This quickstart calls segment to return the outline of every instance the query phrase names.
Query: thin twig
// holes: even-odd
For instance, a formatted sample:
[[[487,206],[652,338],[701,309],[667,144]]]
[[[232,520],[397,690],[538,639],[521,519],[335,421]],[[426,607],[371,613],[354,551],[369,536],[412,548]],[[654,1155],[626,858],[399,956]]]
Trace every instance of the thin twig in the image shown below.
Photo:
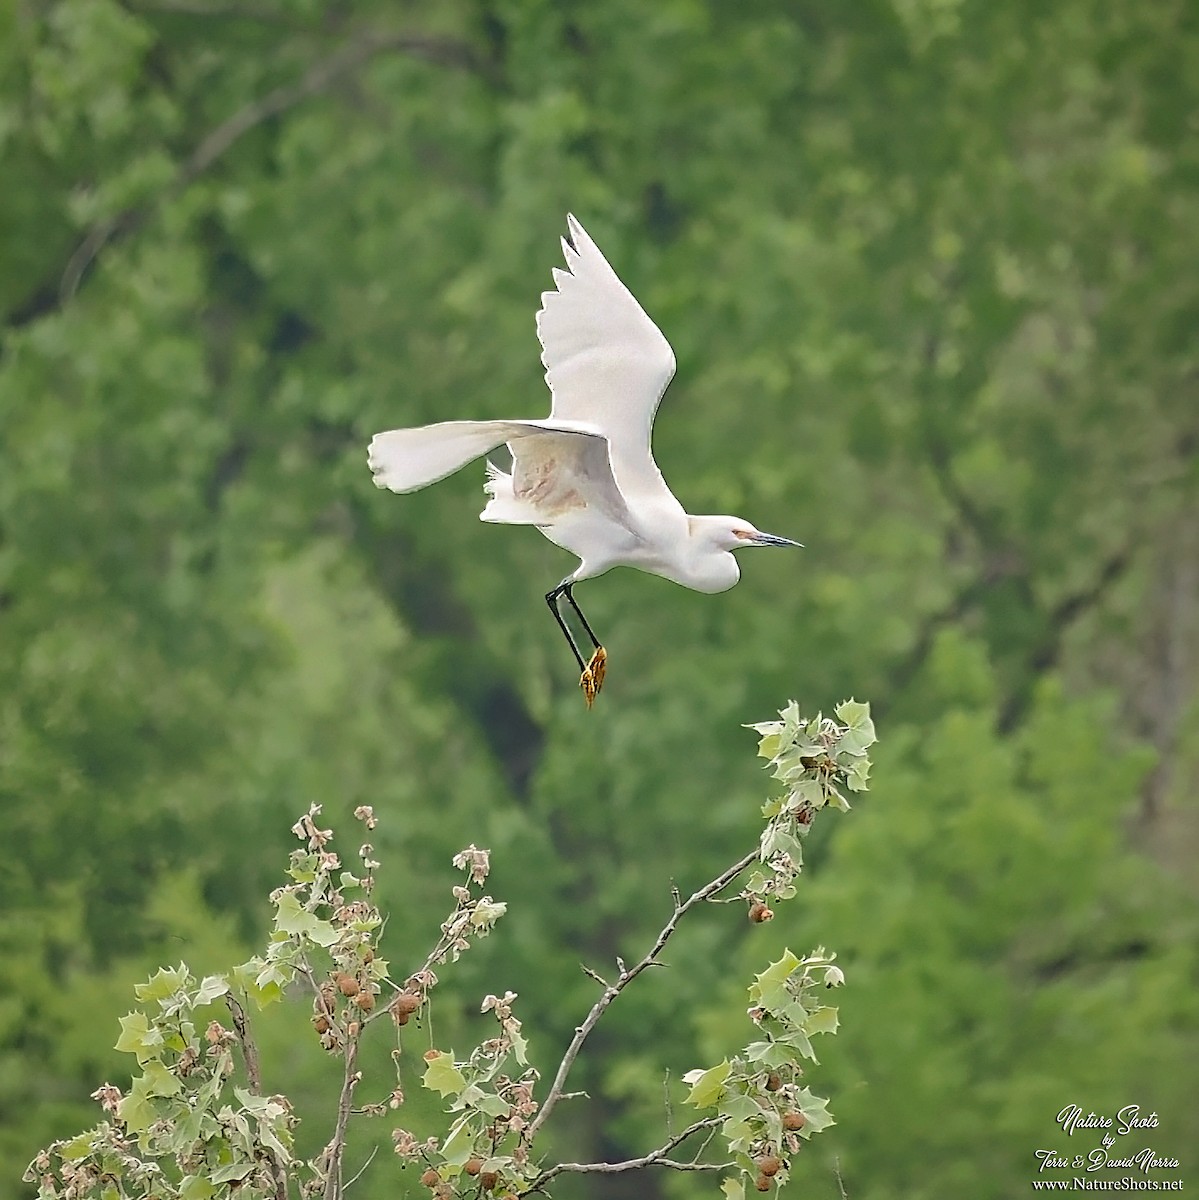
[[[655,1165],[681,1171],[713,1171],[728,1168],[729,1163],[703,1163],[692,1161],[685,1162],[670,1158],[670,1153],[688,1138],[699,1131],[715,1127],[723,1121],[723,1117],[709,1117],[696,1122],[653,1151],[641,1157],[613,1163],[607,1162],[581,1163],[560,1163],[544,1171],[526,1191],[538,1191],[558,1175],[564,1173],[595,1174],[612,1174],[635,1170]]]
[[[259,1055],[244,1008],[230,991],[225,997],[242,1050],[250,1092],[256,1096],[262,1094],[262,1082]]]
[[[365,1172],[372,1163],[378,1152],[379,1146],[376,1144],[361,1168],[344,1185],[343,1192],[348,1190]]]
[[[608,1007],[632,980],[657,961],[658,957],[675,931],[682,917],[693,907],[709,899],[725,887],[759,857],[759,851],[754,849],[684,901],[675,900],[674,911],[646,955],[631,967],[623,968],[615,981],[607,986],[583,1022],[578,1028],[562,1059],[552,1085],[539,1111],[526,1131],[525,1142],[530,1144],[562,1095],[570,1071],[584,1043]]]
[[[326,1172],[324,1200],[339,1200],[343,1193],[341,1178],[342,1162],[347,1126],[351,1112],[353,1091],[361,1076],[355,1068],[359,1042],[357,1036],[349,1039],[346,1044],[344,1073],[338,1108],[334,1134],[324,1153]]]
[[[408,976],[409,981],[426,975],[434,966],[443,963],[450,952],[456,939],[461,935],[461,928],[452,924],[453,920],[462,910],[456,909],[446,923],[450,930],[443,926],[438,940],[420,968]],[[389,1005],[381,1005],[362,1019],[363,1028],[384,1016],[389,1014]],[[394,988],[397,994],[408,985],[400,986],[388,977],[384,981]]]
[[[248,1017],[241,1003],[231,992],[227,992],[225,997],[241,1047],[250,1092],[258,1097],[263,1094],[260,1060]],[[272,1151],[270,1157],[275,1186],[275,1200],[287,1200],[288,1191],[286,1167]]]
[[[848,1196],[844,1184],[840,1170],[839,1162],[839,1158],[834,1158],[833,1165],[833,1170],[837,1183],[841,1200],[848,1200]]]
[[[481,62],[467,42],[432,35],[366,30],[351,37],[332,54],[316,62],[295,82],[278,86],[234,113],[203,138],[156,201],[99,220],[88,232],[70,258],[60,283],[60,299],[64,302],[73,297],[85,273],[107,243],[117,235],[132,232],[141,226],[156,206],[178,196],[250,130],[319,93],[381,53],[400,51],[439,65],[482,70]]]

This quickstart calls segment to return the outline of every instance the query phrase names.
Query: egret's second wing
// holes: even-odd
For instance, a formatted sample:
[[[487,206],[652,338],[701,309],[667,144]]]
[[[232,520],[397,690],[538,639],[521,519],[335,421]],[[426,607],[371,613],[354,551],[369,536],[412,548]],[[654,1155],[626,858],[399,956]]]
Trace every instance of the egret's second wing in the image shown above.
[[[562,240],[568,270],[554,269],[555,291],[543,293],[537,324],[548,385],[552,391],[552,418],[586,422],[600,429],[608,439],[616,482],[627,495],[665,492],[665,485],[650,455],[650,435],[657,406],[674,373],[675,361],[671,346],[618,277],[576,218],[567,216],[572,243]]]

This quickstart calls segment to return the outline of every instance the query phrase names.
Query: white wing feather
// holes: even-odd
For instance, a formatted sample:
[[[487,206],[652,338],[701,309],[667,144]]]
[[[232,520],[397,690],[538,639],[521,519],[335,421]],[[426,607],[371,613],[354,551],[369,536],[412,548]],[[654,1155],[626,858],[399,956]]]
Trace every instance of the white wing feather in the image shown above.
[[[605,442],[601,431],[584,423],[549,420],[519,420],[447,421],[431,425],[385,431],[375,435],[369,446],[368,461],[376,486],[400,493],[416,491],[440,480],[504,443],[513,443],[530,436],[555,434],[604,447]],[[615,494],[610,473],[606,470],[608,489]],[[605,486],[602,476],[596,486]]]
[[[572,244],[562,240],[568,270],[555,269],[553,275],[557,290],[543,293],[537,324],[547,382],[552,393],[552,419],[585,422],[607,436],[615,481],[627,498],[677,505],[653,460],[650,445],[653,419],[662,396],[675,372],[675,358],[668,342],[616,274],[578,220],[567,215]]]

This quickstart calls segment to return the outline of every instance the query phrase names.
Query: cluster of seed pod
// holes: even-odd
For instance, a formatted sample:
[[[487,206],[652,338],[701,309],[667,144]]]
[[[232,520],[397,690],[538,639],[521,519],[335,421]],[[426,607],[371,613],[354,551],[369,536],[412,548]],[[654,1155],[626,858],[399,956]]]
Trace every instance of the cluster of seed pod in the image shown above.
[[[394,1023],[398,1026],[405,1026],[413,1015],[418,1012],[424,1002],[424,996],[420,991],[413,988],[409,984],[399,991],[393,999],[389,1007]]]
[[[755,1164],[758,1173],[754,1184],[757,1191],[766,1192],[775,1184],[777,1175],[789,1166],[788,1161],[780,1155],[784,1152],[794,1155],[801,1148],[802,1142],[797,1135],[807,1122],[804,1114],[797,1109],[789,1109],[782,1114],[782,1125],[787,1146],[778,1147],[766,1142],[755,1148]],[[771,1074],[765,1085],[767,1089],[776,1091],[783,1085],[775,1072]]]
[[[353,1038],[360,1033],[362,1022],[376,1007],[379,985],[365,969],[374,956],[368,946],[363,956],[363,969],[353,973],[343,970],[334,970],[320,985],[314,1001],[312,1023],[320,1037],[321,1045],[328,1051],[333,1052],[341,1048],[346,1037]],[[339,1014],[338,1007],[342,1002],[344,1007]]]
[[[475,1154],[463,1164],[462,1170],[465,1175],[473,1179],[477,1179],[480,1194],[494,1196],[496,1200],[517,1200],[516,1195],[508,1189],[501,1173],[488,1167],[487,1161]],[[421,1175],[420,1182],[429,1189],[435,1200],[451,1200],[454,1194],[452,1186],[445,1180],[437,1169],[431,1166]]]

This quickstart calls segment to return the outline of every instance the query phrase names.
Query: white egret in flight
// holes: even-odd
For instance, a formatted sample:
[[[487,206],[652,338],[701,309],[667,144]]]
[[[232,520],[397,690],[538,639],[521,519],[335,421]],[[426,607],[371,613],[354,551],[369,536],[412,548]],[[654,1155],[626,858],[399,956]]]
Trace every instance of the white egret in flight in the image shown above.
[[[378,433],[371,441],[368,460],[377,486],[404,494],[430,485],[506,443],[512,458],[511,474],[488,462],[482,521],[535,526],[552,542],[577,556],[581,564],[546,595],[546,600],[580,667],[580,682],[589,708],[604,682],[607,654],[572,596],[573,585],[620,565],[635,567],[701,592],[716,593],[734,586],[740,571],[731,551],[748,546],[796,546],[800,543],[761,532],[747,521],[733,516],[689,515],[669,489],[653,459],[650,443],[654,414],[676,368],[669,343],[626,288],[580,223],[568,214],[569,240],[561,240],[568,269],[553,269],[556,290],[543,293],[536,323],[552,402],[549,419],[454,421]],[[564,595],[593,645],[593,653],[585,661],[558,605]]]

